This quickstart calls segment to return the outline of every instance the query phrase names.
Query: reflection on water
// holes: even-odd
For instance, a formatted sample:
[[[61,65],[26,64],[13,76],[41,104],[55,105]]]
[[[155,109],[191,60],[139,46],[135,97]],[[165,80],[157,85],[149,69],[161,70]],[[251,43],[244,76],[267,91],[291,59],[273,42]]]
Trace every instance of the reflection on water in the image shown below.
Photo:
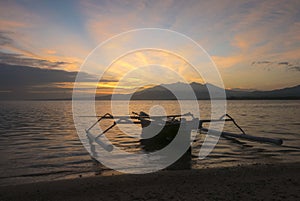
[[[106,174],[110,171],[100,164],[92,160],[90,156],[81,143],[78,137],[73,123],[72,112],[72,105],[70,101],[28,101],[24,102],[0,102],[0,185],[69,178],[99,174]],[[260,136],[279,138],[284,139],[284,146],[276,146],[240,140],[221,139],[211,154],[203,160],[198,160],[198,155],[204,136],[198,135],[192,147],[192,168],[218,167],[252,163],[268,163],[300,161],[300,124],[299,120],[300,112],[300,101],[279,101],[273,100],[271,101],[228,101],[228,112],[248,134]],[[138,136],[141,131],[139,125],[124,125],[113,129],[107,135],[108,139],[115,145],[128,152],[138,153],[142,151],[139,143],[139,139],[133,136]],[[129,111],[138,111],[142,110],[146,112],[154,105],[159,105],[163,106],[167,114],[174,114],[179,113],[180,109],[177,101],[131,101]],[[207,118],[211,115],[209,101],[199,101],[201,118]],[[97,114],[105,114],[110,107],[110,102],[97,101]],[[231,125],[225,125],[225,131],[238,131]],[[112,122],[107,121],[100,125],[104,128]],[[131,132],[130,136],[126,135],[120,129]],[[124,105],[120,100],[117,104],[120,108]]]

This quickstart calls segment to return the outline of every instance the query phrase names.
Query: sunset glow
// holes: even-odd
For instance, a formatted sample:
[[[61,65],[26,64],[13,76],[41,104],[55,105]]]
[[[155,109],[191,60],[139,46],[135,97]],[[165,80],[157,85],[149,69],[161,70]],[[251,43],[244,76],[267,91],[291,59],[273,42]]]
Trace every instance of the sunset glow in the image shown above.
[[[300,2],[296,0],[282,1],[208,1],[128,1],[104,1],[67,1],[59,2],[44,1],[28,3],[21,1],[1,1],[0,6],[0,62],[4,65],[18,65],[53,70],[78,71],[91,51],[101,43],[116,35],[133,29],[144,28],[154,28],[169,29],[186,35],[202,46],[212,58],[220,72],[226,88],[269,90],[299,85],[300,61],[300,12]],[[189,82],[204,82],[201,78],[197,77],[187,62],[171,54],[163,51],[136,51],[116,60],[106,73],[104,78],[112,82],[93,82],[93,86],[98,85],[99,94],[109,94],[113,88],[117,86],[121,89],[135,89],[135,85],[144,85],[151,86],[144,80],[152,76],[152,83],[163,84],[181,81],[168,71],[173,71]],[[153,72],[149,69],[138,69],[156,64],[162,67],[161,72]],[[57,84],[51,81],[52,87],[69,89],[73,84]],[[7,93],[16,89],[8,85],[2,86],[0,91]],[[111,51],[123,48],[121,44],[111,44]],[[193,51],[188,47],[181,46],[182,50],[193,56]],[[130,72],[132,77],[127,76],[128,80],[117,83]],[[158,74],[162,75],[166,79],[155,80]],[[29,87],[43,86],[50,83],[42,83]],[[57,80],[57,83],[68,82],[63,80]],[[174,41],[175,46],[183,45]],[[142,74],[136,78],[138,72]]]

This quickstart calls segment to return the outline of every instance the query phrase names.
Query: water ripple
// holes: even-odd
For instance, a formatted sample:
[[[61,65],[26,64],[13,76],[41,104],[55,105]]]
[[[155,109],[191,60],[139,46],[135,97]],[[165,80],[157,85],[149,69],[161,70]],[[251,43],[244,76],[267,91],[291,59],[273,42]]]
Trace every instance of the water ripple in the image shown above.
[[[1,152],[0,171],[1,185],[11,183],[26,182],[28,178],[38,178],[43,181],[58,178],[64,178],[70,175],[77,176],[84,173],[100,174],[108,169],[92,160],[78,138],[73,122],[71,102],[65,101],[21,101],[19,102],[0,102],[0,148]],[[199,148],[210,148],[202,146],[201,136],[197,135],[193,143],[192,158],[192,168],[217,167],[251,163],[280,162],[289,162],[300,161],[300,124],[299,120],[300,112],[300,101],[228,101],[228,112],[247,133],[259,136],[279,138],[284,139],[284,145],[280,147],[241,140],[221,138],[214,150],[206,159],[198,160]],[[116,128],[111,131],[108,136],[112,143],[125,151],[137,153],[142,152],[138,139],[122,133]],[[169,114],[177,113],[178,109],[174,101],[132,101],[130,111],[146,111],[154,105],[162,105]],[[199,101],[199,105],[202,116],[210,117],[210,101]],[[110,106],[110,102],[97,102],[97,111],[101,114],[105,114]],[[231,125],[226,125],[224,129],[234,132],[238,131]],[[123,158],[124,162],[136,163],[129,158]],[[123,156],[120,156],[121,161]]]

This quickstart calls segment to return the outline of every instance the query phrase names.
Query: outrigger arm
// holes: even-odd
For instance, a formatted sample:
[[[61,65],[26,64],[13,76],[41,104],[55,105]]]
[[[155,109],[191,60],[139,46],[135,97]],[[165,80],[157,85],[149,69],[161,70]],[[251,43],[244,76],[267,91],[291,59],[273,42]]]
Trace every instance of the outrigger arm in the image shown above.
[[[230,115],[226,114],[216,120],[200,120],[199,123],[199,130],[211,134],[219,136],[220,135],[223,137],[238,138],[253,141],[264,143],[269,143],[277,145],[282,145],[283,142],[282,139],[269,138],[265,137],[261,137],[249,135],[244,132],[244,131],[236,122]],[[218,130],[208,129],[203,127],[203,123],[208,122],[217,122],[219,121],[229,121],[233,122],[236,127],[242,132],[241,134],[237,134],[223,131],[222,132],[216,131]],[[225,119],[224,118],[224,117],[229,117]]]

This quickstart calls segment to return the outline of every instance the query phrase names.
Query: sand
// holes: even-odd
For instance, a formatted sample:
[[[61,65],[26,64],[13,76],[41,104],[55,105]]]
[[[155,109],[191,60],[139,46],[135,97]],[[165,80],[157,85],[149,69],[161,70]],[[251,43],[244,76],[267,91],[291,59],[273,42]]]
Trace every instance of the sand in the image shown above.
[[[300,163],[289,164],[255,165],[225,168],[194,170],[170,171],[162,171],[155,173],[143,175],[98,176],[87,178],[83,178],[28,184],[0,187],[0,201],[13,200],[31,201],[40,200],[53,200],[57,201],[62,200],[82,201],[87,200],[128,200],[132,201],[145,200],[158,201],[167,200],[228,200],[232,201],[237,200],[300,200]]]

